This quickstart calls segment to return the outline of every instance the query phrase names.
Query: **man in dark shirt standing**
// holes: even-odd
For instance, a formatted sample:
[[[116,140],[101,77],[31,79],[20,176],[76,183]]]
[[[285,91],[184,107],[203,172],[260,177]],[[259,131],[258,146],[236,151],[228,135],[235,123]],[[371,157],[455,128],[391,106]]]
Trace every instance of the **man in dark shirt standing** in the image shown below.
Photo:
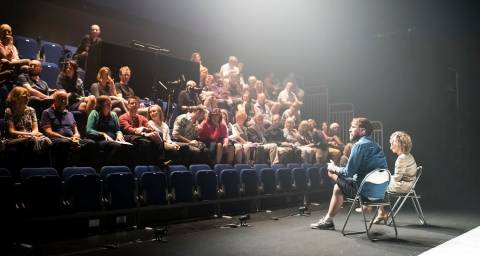
[[[93,140],[85,139],[81,139],[77,127],[73,114],[67,110],[68,100],[68,94],[64,89],[56,91],[53,95],[53,105],[49,108],[43,111],[41,117],[41,126],[45,133],[53,142],[52,149],[52,156],[53,166],[60,171],[69,163],[72,165],[79,164],[93,166],[93,155],[97,151],[95,142]]]
[[[317,222],[310,225],[311,229],[320,229],[331,230],[335,229],[333,219],[336,214],[340,209],[344,201],[344,197],[355,198],[359,186],[366,174],[376,169],[383,169],[387,168],[387,164],[385,156],[379,145],[374,142],[371,136],[373,128],[370,122],[367,118],[359,117],[353,119],[349,130],[350,136],[350,141],[355,141],[351,154],[346,166],[342,168],[337,166],[332,162],[328,164],[328,171],[330,177],[335,183],[328,211],[326,215]]]
[[[76,59],[79,67],[80,67],[85,70],[86,62],[90,48],[95,46],[99,44],[101,40],[100,36],[101,32],[99,25],[94,24],[90,26],[90,30],[88,35],[85,35],[81,42],[80,46],[78,47],[77,51],[74,55],[74,59]]]

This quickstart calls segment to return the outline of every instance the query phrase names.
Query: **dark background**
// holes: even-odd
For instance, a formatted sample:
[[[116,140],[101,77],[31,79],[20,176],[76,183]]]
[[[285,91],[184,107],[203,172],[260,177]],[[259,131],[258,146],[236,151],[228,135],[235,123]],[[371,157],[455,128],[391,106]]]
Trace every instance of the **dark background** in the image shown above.
[[[10,0],[3,3],[1,22],[11,24],[15,34],[34,37],[65,44],[77,45],[92,23],[102,27],[102,39],[122,45],[129,45],[132,39],[152,43],[171,50],[176,57],[188,59],[193,50],[201,50],[204,65],[212,72],[218,71],[229,55],[236,55],[245,65],[244,75],[254,74],[261,78],[270,70],[282,77],[290,71],[295,72],[307,89],[325,85],[329,87],[331,102],[350,102],[354,104],[356,114],[383,121],[386,140],[394,130],[405,130],[412,135],[414,143],[413,153],[418,163],[424,165],[424,173],[419,190],[423,192],[426,205],[455,206],[468,202],[480,192],[478,182],[480,175],[475,160],[478,150],[479,137],[476,131],[479,113],[476,101],[478,95],[479,63],[480,2],[476,1],[401,0],[395,1],[341,1],[315,0],[277,1],[270,0],[216,1],[173,0],[169,1],[86,0],[72,1],[50,1]],[[456,107],[455,73],[455,69],[459,76],[459,108]],[[395,157],[386,150],[392,171]],[[472,205],[479,205],[477,199]]]

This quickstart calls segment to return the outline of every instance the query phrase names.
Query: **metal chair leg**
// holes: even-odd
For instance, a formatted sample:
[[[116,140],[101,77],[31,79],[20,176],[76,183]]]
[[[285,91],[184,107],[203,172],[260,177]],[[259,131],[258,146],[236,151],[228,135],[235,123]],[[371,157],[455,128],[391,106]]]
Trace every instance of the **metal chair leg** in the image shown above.
[[[427,224],[425,219],[423,211],[420,203],[418,199],[418,197],[414,191],[414,196],[415,196],[412,200],[417,203],[418,208],[417,213],[419,218],[422,225],[426,225]]]
[[[355,207],[357,203],[358,198],[355,198],[354,201],[353,201],[349,211],[346,219],[342,229],[342,233],[344,236],[352,234],[356,234],[354,233],[345,233],[345,229],[349,220],[351,214],[355,208]],[[363,233],[362,231],[361,233]]]
[[[393,225],[395,232],[395,237],[397,240],[398,236],[398,233],[396,225],[394,218],[395,216],[391,214],[392,215],[391,218],[392,220],[390,221],[394,224]],[[390,212],[392,212],[392,207],[390,203]]]

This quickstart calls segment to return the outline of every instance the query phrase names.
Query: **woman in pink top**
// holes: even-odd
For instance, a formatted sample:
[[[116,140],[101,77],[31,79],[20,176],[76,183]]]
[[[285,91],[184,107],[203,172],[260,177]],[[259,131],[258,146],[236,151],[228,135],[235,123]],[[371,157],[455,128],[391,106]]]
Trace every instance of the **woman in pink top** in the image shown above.
[[[227,154],[227,162],[233,162],[233,147],[229,147],[229,143],[226,123],[222,121],[222,117],[221,112],[219,108],[215,108],[208,114],[208,118],[202,122],[199,126],[199,137],[201,141],[208,145],[213,158],[215,158],[215,163],[220,163],[222,159],[224,152]]]

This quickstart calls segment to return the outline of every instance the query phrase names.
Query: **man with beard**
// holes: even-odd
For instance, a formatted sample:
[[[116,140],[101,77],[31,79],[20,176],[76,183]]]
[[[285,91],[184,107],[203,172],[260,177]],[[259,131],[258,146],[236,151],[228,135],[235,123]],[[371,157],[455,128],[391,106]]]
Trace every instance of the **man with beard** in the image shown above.
[[[29,63],[29,72],[22,74],[18,76],[17,85],[25,87],[29,91],[30,97],[29,101],[29,105],[35,109],[37,116],[41,116],[42,110],[46,109],[52,105],[53,101],[50,95],[50,89],[48,85],[45,81],[40,78],[40,75],[42,71],[42,63],[38,60],[31,60]]]
[[[327,214],[317,222],[310,225],[312,229],[334,230],[335,228],[333,221],[334,217],[341,207],[345,196],[349,198],[354,198],[357,192],[359,186],[366,174],[376,169],[383,169],[387,168],[386,158],[380,146],[374,142],[371,136],[373,128],[368,118],[358,117],[352,120],[350,130],[349,128],[350,140],[354,143],[351,154],[346,166],[342,168],[337,166],[332,161],[327,167],[330,177],[335,183]]]

